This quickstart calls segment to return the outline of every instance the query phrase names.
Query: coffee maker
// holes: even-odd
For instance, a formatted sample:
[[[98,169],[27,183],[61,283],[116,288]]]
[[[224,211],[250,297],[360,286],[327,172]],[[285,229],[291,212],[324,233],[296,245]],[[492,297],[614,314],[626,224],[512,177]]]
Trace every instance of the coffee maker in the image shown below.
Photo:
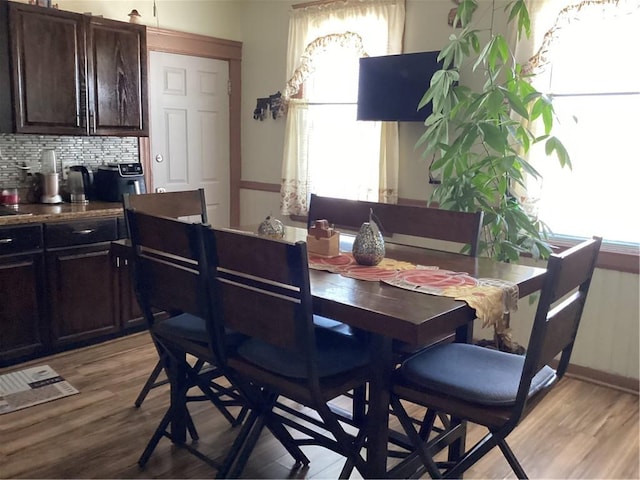
[[[62,199],[59,193],[59,176],[56,169],[56,158],[54,149],[44,149],[42,153],[41,162],[42,188],[41,203],[50,204],[55,204],[62,203]]]

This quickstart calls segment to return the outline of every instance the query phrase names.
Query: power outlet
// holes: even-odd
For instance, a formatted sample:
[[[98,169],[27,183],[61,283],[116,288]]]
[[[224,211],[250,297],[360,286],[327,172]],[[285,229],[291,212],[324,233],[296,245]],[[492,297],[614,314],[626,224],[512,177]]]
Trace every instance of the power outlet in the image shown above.
[[[61,179],[63,180],[67,180],[70,169],[71,166],[75,163],[71,161],[63,161],[61,164]]]

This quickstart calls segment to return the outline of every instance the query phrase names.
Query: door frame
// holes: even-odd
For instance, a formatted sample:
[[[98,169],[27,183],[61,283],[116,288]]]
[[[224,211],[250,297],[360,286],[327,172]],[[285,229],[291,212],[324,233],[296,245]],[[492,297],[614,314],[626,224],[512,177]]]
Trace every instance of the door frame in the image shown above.
[[[149,52],[153,51],[216,59],[228,62],[230,90],[229,103],[229,177],[230,227],[238,227],[240,222],[241,138],[241,74],[242,42],[171,30],[147,27],[147,62],[151,62]],[[139,141],[140,160],[143,166],[148,191],[153,191],[154,187],[151,162],[150,137],[141,137]]]

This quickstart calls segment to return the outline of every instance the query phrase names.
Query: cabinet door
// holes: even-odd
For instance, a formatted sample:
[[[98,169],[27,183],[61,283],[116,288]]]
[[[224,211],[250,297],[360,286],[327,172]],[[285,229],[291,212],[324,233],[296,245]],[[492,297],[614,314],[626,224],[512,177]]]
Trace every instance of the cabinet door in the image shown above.
[[[17,133],[32,133],[86,135],[87,131],[86,118],[86,96],[83,85],[86,79],[83,25],[84,20],[82,15],[18,3],[10,2],[9,13],[11,29],[11,47],[14,91],[15,127]]]
[[[148,131],[146,36],[146,26],[136,25],[92,17],[89,23],[88,48],[88,57],[91,80],[89,87],[90,101],[90,133],[101,135],[146,136]]]
[[[131,247],[122,241],[112,243],[111,248],[112,262],[116,269],[118,280],[119,304],[119,310],[122,328],[126,329],[145,327],[146,325],[141,308],[135,295],[134,284],[132,276],[132,254]]]
[[[17,255],[0,259],[0,368],[27,356],[43,353],[47,345],[47,333],[44,329],[46,311],[43,307],[44,262],[42,252],[37,254]]]
[[[119,329],[116,294],[117,281],[114,270],[111,266],[109,251],[110,243],[101,244],[50,251],[46,252],[49,292],[54,346],[59,346],[109,334],[116,333]]]

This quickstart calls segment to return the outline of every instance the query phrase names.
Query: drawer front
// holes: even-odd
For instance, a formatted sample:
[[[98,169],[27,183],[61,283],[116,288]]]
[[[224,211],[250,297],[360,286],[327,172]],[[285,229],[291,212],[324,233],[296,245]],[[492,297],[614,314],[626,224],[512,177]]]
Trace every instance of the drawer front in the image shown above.
[[[41,250],[43,247],[43,236],[41,223],[33,225],[25,225],[0,227],[0,255],[11,254],[36,250]]]
[[[45,224],[45,247],[47,249],[103,242],[116,240],[118,236],[117,220],[114,216],[113,218],[101,219],[82,220],[67,222],[51,223]]]

